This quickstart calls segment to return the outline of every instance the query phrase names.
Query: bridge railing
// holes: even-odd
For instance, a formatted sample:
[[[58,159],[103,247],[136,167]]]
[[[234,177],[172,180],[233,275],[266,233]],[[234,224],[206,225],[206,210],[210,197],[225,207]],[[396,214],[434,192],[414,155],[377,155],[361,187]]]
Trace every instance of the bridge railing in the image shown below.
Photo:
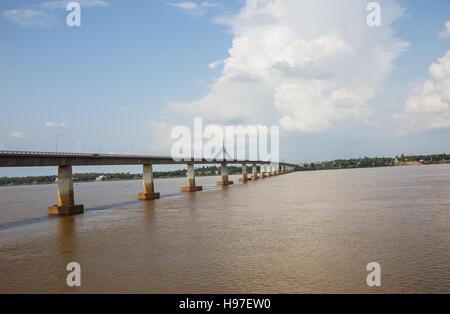
[[[167,158],[165,157],[158,156],[140,155],[136,155],[114,154],[110,154],[88,153],[74,153],[60,152],[62,153],[54,152],[48,152],[26,151],[15,151],[1,150],[0,155],[30,155],[34,156],[38,155],[39,156],[62,157],[120,157],[153,158]]]
[[[86,153],[50,152],[26,151],[20,151],[0,150],[0,156],[45,156],[58,158],[59,157],[77,157],[100,158],[138,158],[169,159],[173,158],[169,156],[140,155],[113,154]],[[256,161],[248,160],[224,160],[233,163],[247,162],[248,163],[270,163],[270,161],[264,161],[254,160]],[[279,164],[290,164],[285,162],[279,162]],[[217,163],[221,163],[221,160],[216,160]]]

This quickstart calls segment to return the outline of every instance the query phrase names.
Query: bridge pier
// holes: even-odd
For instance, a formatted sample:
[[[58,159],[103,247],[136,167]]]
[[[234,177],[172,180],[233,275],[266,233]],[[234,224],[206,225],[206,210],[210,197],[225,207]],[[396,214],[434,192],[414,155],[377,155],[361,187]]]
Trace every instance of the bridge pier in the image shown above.
[[[143,192],[138,194],[138,199],[141,200],[152,200],[160,198],[160,193],[155,193],[154,191],[153,176],[152,166],[153,165],[149,164],[147,165],[143,165]]]
[[[266,165],[262,164],[260,166],[260,177],[261,179],[265,178],[265,169]]]
[[[277,169],[276,171],[277,167],[275,164],[272,164],[271,167],[272,171],[271,175],[274,176],[278,175],[277,174]]]
[[[233,181],[229,181],[228,178],[228,173],[227,166],[226,162],[222,162],[221,167],[221,181],[217,182],[217,185],[221,185],[225,186],[228,185],[232,185],[233,183]]]
[[[267,165],[266,166],[266,175],[267,177],[271,177],[272,175],[271,169],[271,165],[269,164]]]
[[[181,191],[186,192],[191,192],[200,191],[202,190],[202,186],[196,186],[195,181],[195,172],[194,165],[193,163],[189,163],[188,165],[187,163],[187,186],[181,188]]]
[[[48,207],[48,215],[68,215],[79,214],[84,212],[84,205],[75,205],[74,202],[73,181],[72,172],[72,166],[58,166],[58,201],[57,205],[52,206]]]
[[[242,166],[242,177],[238,180],[244,182],[248,182],[247,169],[247,164],[243,163]]]
[[[280,174],[284,174],[285,172],[285,166],[283,165],[282,164]]]
[[[252,166],[252,174],[251,179],[254,181],[258,179],[257,170],[257,166],[258,165],[254,164]]]

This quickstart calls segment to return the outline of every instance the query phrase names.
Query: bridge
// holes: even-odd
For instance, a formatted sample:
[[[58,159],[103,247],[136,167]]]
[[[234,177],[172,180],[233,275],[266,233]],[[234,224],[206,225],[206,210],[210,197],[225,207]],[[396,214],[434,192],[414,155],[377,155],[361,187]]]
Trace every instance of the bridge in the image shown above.
[[[75,204],[73,185],[72,166],[94,166],[117,165],[143,165],[143,192],[138,194],[138,199],[143,200],[152,200],[160,198],[160,194],[154,191],[153,174],[153,170],[152,165],[159,165],[163,164],[170,165],[176,164],[187,165],[187,185],[180,189],[185,192],[194,192],[202,190],[202,186],[195,185],[195,176],[194,165],[199,164],[221,164],[221,180],[216,184],[224,186],[234,184],[228,178],[227,164],[242,164],[242,176],[239,180],[245,182],[252,180],[289,173],[295,170],[296,165],[282,162],[275,164],[268,161],[230,160],[184,159],[179,161],[167,156],[128,155],[110,154],[80,153],[64,153],[42,152],[18,151],[0,151],[0,167],[39,167],[58,166],[58,181],[57,204],[52,206],[48,207],[48,215],[70,215],[83,213],[84,209],[83,205]],[[248,177],[247,164],[251,164],[251,174],[250,178]],[[260,176],[258,176],[257,169],[257,165],[260,165]]]

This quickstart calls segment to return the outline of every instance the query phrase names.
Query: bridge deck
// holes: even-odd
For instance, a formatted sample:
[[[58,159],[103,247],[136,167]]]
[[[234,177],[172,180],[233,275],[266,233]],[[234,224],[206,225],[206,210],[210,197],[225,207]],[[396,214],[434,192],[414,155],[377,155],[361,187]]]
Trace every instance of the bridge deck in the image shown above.
[[[133,165],[156,164],[186,164],[190,163],[199,164],[218,164],[222,162],[221,160],[214,160],[212,161],[204,159],[201,160],[187,159],[179,161],[175,160],[171,157],[165,156],[131,155],[84,153],[63,153],[41,152],[19,151],[0,151],[0,167],[16,167],[61,166],[65,165],[80,166],[93,166],[116,165]],[[270,164],[270,161],[231,160],[224,160],[228,164],[240,164],[244,163],[253,164]],[[280,162],[279,166],[288,166],[295,167],[295,164]]]

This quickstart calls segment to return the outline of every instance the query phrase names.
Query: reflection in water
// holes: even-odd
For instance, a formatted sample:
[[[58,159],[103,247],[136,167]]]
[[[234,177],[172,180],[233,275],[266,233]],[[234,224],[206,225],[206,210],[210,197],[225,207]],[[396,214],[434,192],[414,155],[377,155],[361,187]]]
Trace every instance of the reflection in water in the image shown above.
[[[13,222],[0,224],[0,230],[17,227],[24,226],[31,224],[39,223],[48,221],[52,219],[56,219],[58,217],[50,216],[47,215],[45,216],[35,218],[25,219],[19,221],[15,221]]]
[[[139,203],[141,201],[134,200],[136,201],[129,201],[118,203],[101,206],[92,208],[88,208],[84,210],[87,212],[92,211],[106,210],[115,208],[124,207],[130,205],[134,205]]]
[[[156,190],[161,193],[161,198],[153,201],[137,201],[136,196],[142,187],[140,181],[88,183],[78,184],[75,191],[76,202],[85,205],[85,214],[68,217],[49,217],[45,215],[47,206],[55,201],[56,185],[0,188],[0,292],[87,293],[91,292],[214,293],[391,292],[450,292],[450,165],[367,169],[295,173],[238,185],[238,176],[233,176],[234,186],[216,187],[217,177],[198,178],[198,184],[204,186],[204,192],[180,193],[178,189],[185,184],[185,179],[155,180]],[[382,286],[375,289],[366,286],[366,264],[377,261],[382,267]],[[73,261],[80,263],[82,271],[82,288],[66,287],[66,265]]]

